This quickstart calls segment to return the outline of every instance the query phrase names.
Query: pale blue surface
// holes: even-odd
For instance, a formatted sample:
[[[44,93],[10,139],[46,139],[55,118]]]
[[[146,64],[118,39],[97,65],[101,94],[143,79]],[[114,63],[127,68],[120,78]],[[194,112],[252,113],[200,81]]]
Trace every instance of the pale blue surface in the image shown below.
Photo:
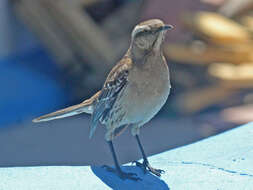
[[[163,190],[169,189],[174,190],[253,190],[253,125],[252,123],[227,132],[190,145],[169,151],[150,157],[150,162],[154,167],[166,170],[166,172],[161,179],[150,174],[144,175],[139,168],[132,166],[124,166],[123,170],[137,173],[139,177],[143,179],[140,183],[127,180],[123,181],[113,174],[106,171],[99,167],[71,167],[41,167],[19,168],[0,168],[0,190],[71,190],[69,189],[78,190],[103,190],[107,189],[122,190],[128,189],[135,190],[148,189]]]

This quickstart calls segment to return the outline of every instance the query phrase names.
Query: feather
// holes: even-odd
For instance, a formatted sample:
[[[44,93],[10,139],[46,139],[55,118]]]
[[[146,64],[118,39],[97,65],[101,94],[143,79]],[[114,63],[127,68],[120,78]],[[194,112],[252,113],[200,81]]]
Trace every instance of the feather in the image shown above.
[[[63,118],[68,117],[79,114],[83,113],[87,113],[91,114],[92,113],[94,108],[93,104],[95,100],[96,100],[100,93],[100,91],[90,98],[91,99],[86,100],[79,104],[65,108],[49,114],[45,115],[42,116],[32,120],[34,121],[32,122],[41,122],[53,120]]]
[[[106,81],[101,91],[101,93],[97,100],[91,120],[90,132],[89,136],[91,139],[96,129],[99,122],[103,123],[109,116],[114,104],[117,99],[119,94],[125,87],[127,83],[128,79],[128,68],[129,70],[128,58],[125,58],[118,64],[113,68]]]

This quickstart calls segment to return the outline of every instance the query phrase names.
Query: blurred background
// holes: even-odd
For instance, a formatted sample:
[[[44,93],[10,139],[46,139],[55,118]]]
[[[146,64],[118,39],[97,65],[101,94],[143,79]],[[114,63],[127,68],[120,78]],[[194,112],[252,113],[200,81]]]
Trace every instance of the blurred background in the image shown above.
[[[83,165],[111,163],[111,156],[108,148],[104,140],[104,130],[101,126],[92,140],[88,140],[89,117],[85,114],[66,119],[36,124],[31,123],[32,118],[78,103],[89,97],[101,88],[108,72],[124,54],[129,46],[131,31],[135,25],[141,21],[153,18],[160,18],[166,23],[174,25],[174,29],[168,33],[164,48],[164,52],[170,68],[172,84],[172,92],[166,104],[156,117],[142,130],[141,137],[148,155],[155,154],[217,134],[253,120],[253,0],[179,0],[175,1],[151,0],[35,0],[0,0],[0,75],[0,166],[67,165]],[[140,154],[134,139],[127,130],[115,143],[122,164],[140,158]]]

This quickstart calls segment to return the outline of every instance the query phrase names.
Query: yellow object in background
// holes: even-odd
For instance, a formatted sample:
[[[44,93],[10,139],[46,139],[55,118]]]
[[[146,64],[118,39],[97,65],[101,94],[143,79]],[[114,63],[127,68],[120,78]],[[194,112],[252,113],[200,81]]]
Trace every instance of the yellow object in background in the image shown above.
[[[253,63],[246,63],[238,65],[237,65],[230,63],[214,63],[210,65],[208,69],[209,74],[220,79],[225,80],[253,80]]]
[[[207,40],[214,43],[222,45],[248,43],[252,40],[250,32],[243,26],[236,22],[219,14],[211,12],[206,12],[202,11],[193,15],[189,15],[186,17],[184,19],[185,24],[192,28],[193,30],[194,31],[198,33]]]

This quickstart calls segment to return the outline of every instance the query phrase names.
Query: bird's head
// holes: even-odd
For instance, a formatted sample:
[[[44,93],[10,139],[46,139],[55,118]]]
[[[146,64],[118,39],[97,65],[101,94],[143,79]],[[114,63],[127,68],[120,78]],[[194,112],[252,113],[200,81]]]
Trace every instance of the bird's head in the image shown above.
[[[132,32],[132,44],[142,50],[147,51],[154,49],[155,50],[160,50],[160,47],[165,37],[166,32],[174,27],[171,25],[165,25],[164,22],[158,19],[151,19],[153,20],[148,20],[137,25]]]

